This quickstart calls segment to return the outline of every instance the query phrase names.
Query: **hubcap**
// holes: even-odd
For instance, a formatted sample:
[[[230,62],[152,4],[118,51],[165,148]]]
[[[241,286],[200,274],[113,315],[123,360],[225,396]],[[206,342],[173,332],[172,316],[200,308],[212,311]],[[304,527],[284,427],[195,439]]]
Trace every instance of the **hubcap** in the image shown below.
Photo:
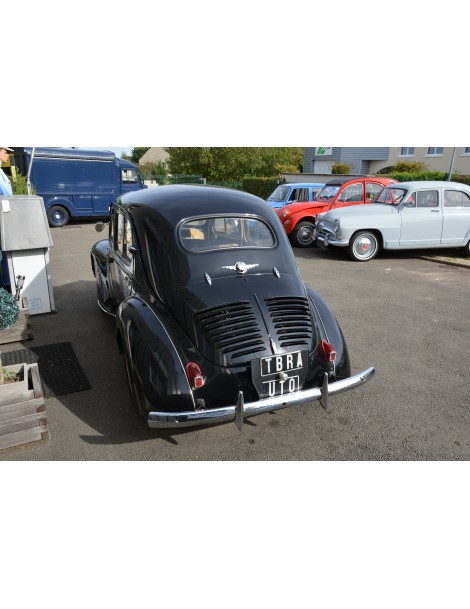
[[[299,232],[299,240],[304,244],[309,244],[312,240],[313,234],[313,230],[306,227]]]
[[[377,244],[375,240],[372,236],[363,235],[355,241],[354,248],[354,252],[357,258],[362,259],[366,259],[372,257],[375,253],[377,249]]]

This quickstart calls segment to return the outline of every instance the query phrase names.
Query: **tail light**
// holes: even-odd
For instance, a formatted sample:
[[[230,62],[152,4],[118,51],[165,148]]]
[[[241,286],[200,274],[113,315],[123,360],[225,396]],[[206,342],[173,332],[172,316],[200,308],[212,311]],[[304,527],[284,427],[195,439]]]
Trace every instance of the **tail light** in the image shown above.
[[[331,363],[336,360],[337,354],[333,346],[324,339],[323,339],[317,349],[317,355],[322,359],[327,362]]]
[[[196,363],[191,362],[186,365],[186,372],[189,383],[192,389],[198,389],[204,386],[205,382],[205,378],[203,376],[200,368]]]

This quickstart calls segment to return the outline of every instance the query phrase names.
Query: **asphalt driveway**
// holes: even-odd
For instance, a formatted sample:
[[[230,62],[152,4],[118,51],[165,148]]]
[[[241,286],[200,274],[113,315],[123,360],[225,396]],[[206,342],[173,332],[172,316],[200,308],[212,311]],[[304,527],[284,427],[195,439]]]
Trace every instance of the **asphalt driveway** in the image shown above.
[[[91,384],[91,390],[46,399],[46,407],[51,436],[50,440],[0,452],[0,460],[291,460],[470,460],[470,375],[468,363],[470,324],[468,305],[470,298],[470,269],[438,263],[402,253],[383,254],[367,264],[352,262],[339,253],[313,249],[295,251],[299,267],[305,281],[312,285],[325,297],[336,314],[347,340],[354,373],[375,365],[377,373],[367,385],[332,399],[332,413],[326,414],[318,403],[259,416],[248,420],[241,432],[232,424],[165,432],[148,429],[132,408],[122,359],[115,344],[112,318],[105,316],[96,305],[94,277],[91,272],[89,250],[99,237],[92,222],[52,230],[54,246],[51,252],[52,272],[57,313],[31,318],[34,340],[5,346],[3,351],[70,341]]]

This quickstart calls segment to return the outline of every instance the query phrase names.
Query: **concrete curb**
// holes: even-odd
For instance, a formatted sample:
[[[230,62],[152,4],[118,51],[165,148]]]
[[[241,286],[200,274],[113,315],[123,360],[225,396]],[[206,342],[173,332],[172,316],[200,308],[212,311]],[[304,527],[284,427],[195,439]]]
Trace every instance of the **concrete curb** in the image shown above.
[[[452,266],[456,266],[461,268],[465,268],[470,270],[470,258],[466,259],[460,260],[449,258],[434,256],[419,256],[420,259]]]

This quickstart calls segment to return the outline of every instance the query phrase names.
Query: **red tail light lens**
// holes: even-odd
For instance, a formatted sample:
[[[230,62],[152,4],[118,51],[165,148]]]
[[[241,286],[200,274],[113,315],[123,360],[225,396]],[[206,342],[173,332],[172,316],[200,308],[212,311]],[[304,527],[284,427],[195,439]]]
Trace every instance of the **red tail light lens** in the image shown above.
[[[336,360],[337,354],[333,346],[324,339],[323,339],[317,349],[317,353],[320,358],[327,362],[331,363]]]
[[[197,389],[203,387],[205,383],[205,380],[202,374],[201,370],[197,364],[191,362],[186,365],[186,372],[189,383],[192,389]]]

